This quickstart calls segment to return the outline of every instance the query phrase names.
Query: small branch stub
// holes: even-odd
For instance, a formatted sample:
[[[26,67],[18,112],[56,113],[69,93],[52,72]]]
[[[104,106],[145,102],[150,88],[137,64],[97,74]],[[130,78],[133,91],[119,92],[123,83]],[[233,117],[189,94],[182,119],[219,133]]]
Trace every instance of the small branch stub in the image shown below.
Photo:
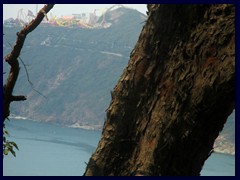
[[[11,102],[14,101],[24,101],[28,99],[24,96],[20,95],[21,96],[11,96],[10,100]]]

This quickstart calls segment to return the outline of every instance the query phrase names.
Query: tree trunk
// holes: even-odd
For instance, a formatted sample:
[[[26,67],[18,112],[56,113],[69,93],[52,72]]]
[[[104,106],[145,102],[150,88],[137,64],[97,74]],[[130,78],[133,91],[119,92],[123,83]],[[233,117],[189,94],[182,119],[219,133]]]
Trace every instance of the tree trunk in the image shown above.
[[[107,112],[107,119],[104,125],[101,139],[95,152],[90,159],[84,175],[90,176],[99,175],[185,175],[199,175],[205,161],[212,152],[214,142],[234,107],[235,99],[235,29],[234,25],[235,11],[234,5],[219,5],[148,5],[149,16],[135,47],[131,54],[130,60],[112,94],[112,100]]]

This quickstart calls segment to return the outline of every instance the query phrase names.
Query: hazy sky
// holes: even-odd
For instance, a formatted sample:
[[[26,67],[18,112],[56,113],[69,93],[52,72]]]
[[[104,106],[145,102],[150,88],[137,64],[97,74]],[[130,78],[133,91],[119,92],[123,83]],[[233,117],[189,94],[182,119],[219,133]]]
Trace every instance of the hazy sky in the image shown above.
[[[109,8],[115,4],[56,4],[50,12],[52,15],[57,15],[55,16],[60,17],[63,15],[69,15],[74,14],[87,13],[94,12],[95,9],[99,9],[99,13],[102,9],[107,8]],[[33,4],[3,4],[3,19],[7,19],[11,17],[15,19],[17,16],[20,9],[24,9],[22,10],[27,13],[27,10],[31,10],[35,15],[37,7],[38,7],[38,10],[44,6],[44,4],[37,4],[39,5]],[[132,9],[136,9],[141,12],[145,14],[146,14],[147,9],[146,4],[123,4],[124,6],[134,8]]]

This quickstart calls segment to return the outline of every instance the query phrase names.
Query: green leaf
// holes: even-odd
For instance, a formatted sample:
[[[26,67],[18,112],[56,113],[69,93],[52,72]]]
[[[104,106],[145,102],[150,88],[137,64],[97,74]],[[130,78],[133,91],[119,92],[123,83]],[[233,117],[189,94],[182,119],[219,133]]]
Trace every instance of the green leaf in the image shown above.
[[[18,151],[19,149],[16,143],[14,142],[10,142],[10,144],[12,144]]]
[[[10,136],[10,135],[7,130],[3,130],[3,133],[9,136]]]
[[[3,156],[6,155],[10,154],[8,153],[11,152],[11,154],[15,157],[16,157],[16,153],[15,153],[14,149],[15,147],[18,151],[19,149],[16,143],[12,141],[10,142],[7,140],[6,135],[10,136],[10,135],[6,129],[4,127],[3,129]],[[5,124],[2,125],[5,127]]]
[[[16,156],[16,155],[15,151],[11,148],[9,150],[12,154],[15,158]]]
[[[4,149],[4,153],[3,151],[4,155],[8,155],[9,150],[8,149]]]

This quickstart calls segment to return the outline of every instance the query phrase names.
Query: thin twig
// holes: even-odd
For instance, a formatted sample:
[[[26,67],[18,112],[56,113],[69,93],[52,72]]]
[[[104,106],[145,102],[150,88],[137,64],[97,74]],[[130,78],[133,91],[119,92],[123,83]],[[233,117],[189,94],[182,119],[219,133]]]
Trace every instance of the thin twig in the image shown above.
[[[20,56],[18,57],[21,62],[22,63],[25,70],[27,76],[27,80],[29,83],[33,91],[34,91],[46,99],[49,99],[47,97],[40,92],[34,88],[33,84],[30,79],[30,77],[28,71],[26,67],[26,65],[23,60],[22,60]],[[8,41],[9,46],[12,48],[12,46]]]
[[[40,92],[34,88],[33,84],[30,79],[28,71],[26,67],[26,65],[23,60],[22,60],[20,56],[19,57],[19,58],[24,67],[27,77],[27,79],[33,91],[34,91],[46,99],[49,99],[47,97]]]

